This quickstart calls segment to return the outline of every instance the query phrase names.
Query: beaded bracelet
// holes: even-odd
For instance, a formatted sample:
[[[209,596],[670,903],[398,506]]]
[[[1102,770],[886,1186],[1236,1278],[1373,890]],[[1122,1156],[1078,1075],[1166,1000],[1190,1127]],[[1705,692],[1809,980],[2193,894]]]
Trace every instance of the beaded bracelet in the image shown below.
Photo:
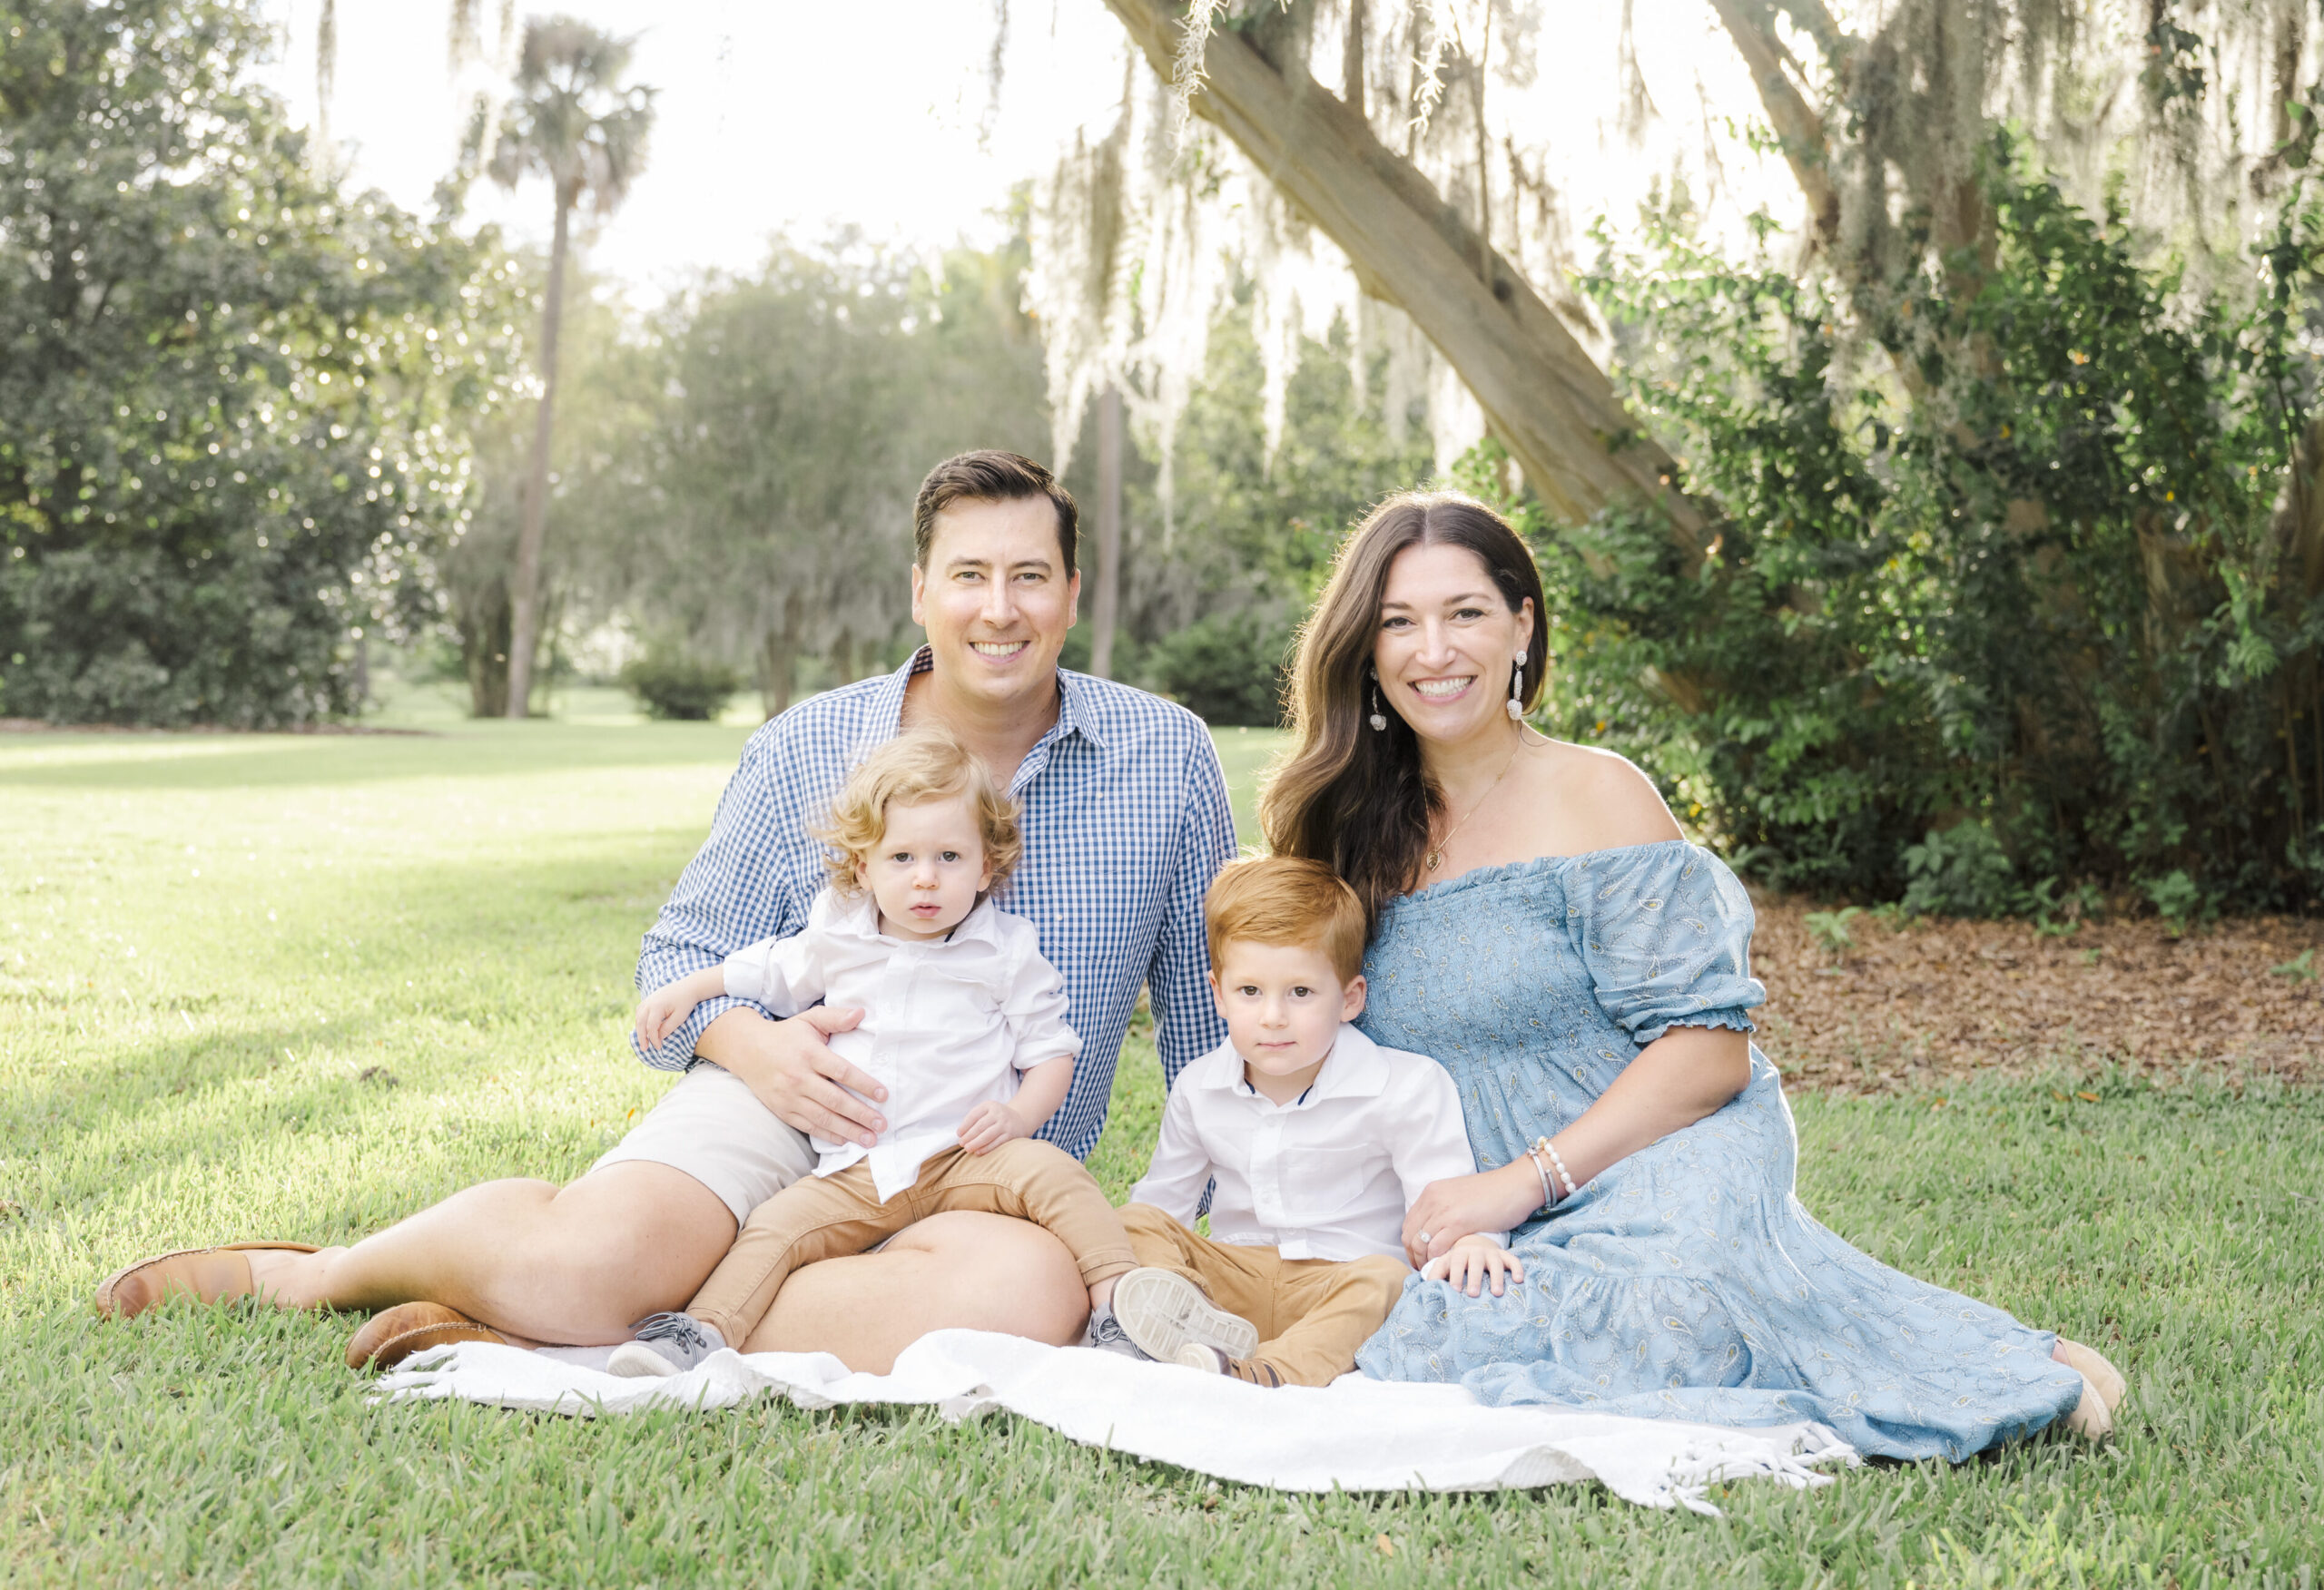
[[[1548,1169],[1539,1153],[1530,1145],[1526,1151],[1529,1159],[1535,1168],[1540,1180],[1543,1196],[1541,1207],[1546,1209],[1553,1206],[1557,1201],[1557,1196],[1551,1186]]]
[[[1559,1182],[1562,1183],[1566,1196],[1573,1196],[1579,1190],[1564,1163],[1548,1136],[1543,1135],[1532,1145],[1532,1149],[1545,1153],[1555,1169]]]

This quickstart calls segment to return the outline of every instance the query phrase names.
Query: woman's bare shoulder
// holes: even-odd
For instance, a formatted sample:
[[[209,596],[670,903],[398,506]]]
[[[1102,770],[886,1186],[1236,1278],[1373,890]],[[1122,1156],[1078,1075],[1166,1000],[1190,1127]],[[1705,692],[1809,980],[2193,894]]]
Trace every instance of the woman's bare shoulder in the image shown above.
[[[1684,837],[1664,800],[1649,779],[1632,763],[1614,751],[1553,740],[1548,748],[1562,828],[1568,830],[1568,843],[1561,848],[1574,854],[1678,839]]]

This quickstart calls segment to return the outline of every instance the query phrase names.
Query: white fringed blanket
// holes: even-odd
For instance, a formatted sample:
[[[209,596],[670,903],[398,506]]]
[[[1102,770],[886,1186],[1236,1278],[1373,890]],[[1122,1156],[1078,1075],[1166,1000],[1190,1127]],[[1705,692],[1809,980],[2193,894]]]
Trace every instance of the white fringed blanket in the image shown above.
[[[1238,1482],[1287,1490],[1444,1491],[1527,1487],[1595,1479],[1631,1503],[1715,1512],[1703,1495],[1711,1483],[1759,1475],[1798,1488],[1829,1483],[1815,1466],[1856,1461],[1854,1450],[1818,1423],[1733,1428],[1540,1408],[1480,1407],[1458,1386],[1382,1383],[1350,1375],[1329,1388],[1269,1389],[1095,1350],[1053,1348],[1013,1336],[955,1330],[934,1332],[905,1350],[888,1376],[852,1373],[831,1355],[718,1353],[693,1370],[667,1379],[617,1379],[600,1369],[608,1350],[527,1350],[472,1343],[417,1356],[379,1380],[379,1401],[445,1399],[575,1416],[628,1413],[649,1408],[729,1408],[776,1393],[808,1409],[854,1402],[932,1405],[949,1420],[1005,1408],[1081,1442]]]

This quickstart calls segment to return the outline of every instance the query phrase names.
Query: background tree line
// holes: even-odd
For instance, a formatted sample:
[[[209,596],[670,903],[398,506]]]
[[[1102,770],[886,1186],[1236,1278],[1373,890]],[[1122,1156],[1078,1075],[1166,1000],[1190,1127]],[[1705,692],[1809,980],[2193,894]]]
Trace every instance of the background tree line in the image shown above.
[[[1803,232],[1762,216],[1756,256],[1708,243],[1684,183],[1658,192],[1639,242],[1615,243],[1545,299],[1492,243],[1498,211],[1444,207],[1422,227],[1341,239],[1371,287],[1469,305],[1435,346],[1484,400],[1493,435],[1457,472],[1530,526],[1560,630],[1551,725],[1630,751],[1698,826],[1766,881],[1957,912],[2309,908],[2324,882],[2324,536],[2315,357],[2324,214],[2311,174],[2320,99],[2304,23],[2275,12],[2272,141],[2228,159],[2195,137],[2220,52],[2168,15],[2147,28],[2140,114],[2097,163],[2072,137],[2014,130],[1976,96],[1921,103],[1931,74],[2012,83],[2023,66],[2000,0],[1964,15],[1915,0],[1860,37],[1812,5],[1714,5],[1759,83],[1768,138],[1808,201]],[[547,169],[563,218],[590,187],[615,197],[644,150],[566,161],[644,96],[598,35],[566,39],[595,79],[537,71],[425,218],[344,190],[251,75],[270,35],[231,0],[18,1],[0,26],[0,712],[71,721],[291,725],[355,712],[371,643],[438,651],[480,714],[527,710],[521,592],[533,594],[543,659],[601,654],[613,636],[664,676],[748,678],[768,709],[901,656],[911,491],[930,461],[969,445],[1049,450],[1044,324],[1025,309],[1030,216],[1003,248],[911,260],[845,238],[778,245],[756,272],[708,276],[646,309],[463,221],[461,184],[493,166]],[[1264,270],[1209,302],[1200,367],[1171,435],[1130,437],[1118,674],[1183,698],[1216,722],[1272,720],[1289,631],[1344,527],[1379,495],[1434,475],[1416,405],[1391,413],[1384,354],[1337,323],[1284,371]],[[1274,168],[1292,201],[1337,214],[1384,182],[1397,205],[1460,188],[1458,108],[1485,132],[1483,40],[1428,135],[1385,146],[1372,118],[1404,114],[1365,74],[1413,58],[1361,0],[1221,21],[1194,109],[1297,153]],[[1347,115],[1293,116],[1319,95],[1314,29],[1340,18]],[[2233,191],[2229,219],[2140,199],[2144,148],[2191,193]],[[1177,11],[1109,0],[1150,55]],[[1097,448],[1084,434],[1068,483],[1090,501]],[[1433,63],[1472,47],[1419,18]],[[1584,371],[1583,319],[1610,352]]]

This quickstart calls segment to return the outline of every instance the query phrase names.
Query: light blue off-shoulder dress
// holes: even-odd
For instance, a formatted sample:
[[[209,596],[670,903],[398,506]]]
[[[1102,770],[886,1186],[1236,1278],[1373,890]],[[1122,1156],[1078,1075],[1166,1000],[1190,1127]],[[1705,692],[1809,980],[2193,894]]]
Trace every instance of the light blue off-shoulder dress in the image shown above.
[[[1377,1379],[1459,1381],[1484,1404],[1556,1404],[1738,1427],[1818,1419],[1866,1454],[1954,1460],[2038,1429],[2073,1408],[2083,1390],[2076,1372],[2049,1358],[2055,1339],[1997,1309],[1909,1277],[1857,1251],[1812,1219],[1795,1196],[1797,1139],[1776,1068],[1753,1045],[1748,1088],[1713,1115],[1620,1161],[1511,1235],[1527,1278],[1497,1299],[1414,1277],[1357,1364]],[[1676,1025],[1754,1030],[1745,1013],[1766,997],[1748,969],[1753,908],[1735,876],[1708,850],[1677,840],[1477,870],[1390,904],[1366,960],[1371,1000],[1360,1026],[1378,1042],[1437,1058],[1459,1085],[1471,1143],[1482,1170],[1512,1163],[1537,1135],[1556,1134],[1589,1108],[1641,1048]]]

